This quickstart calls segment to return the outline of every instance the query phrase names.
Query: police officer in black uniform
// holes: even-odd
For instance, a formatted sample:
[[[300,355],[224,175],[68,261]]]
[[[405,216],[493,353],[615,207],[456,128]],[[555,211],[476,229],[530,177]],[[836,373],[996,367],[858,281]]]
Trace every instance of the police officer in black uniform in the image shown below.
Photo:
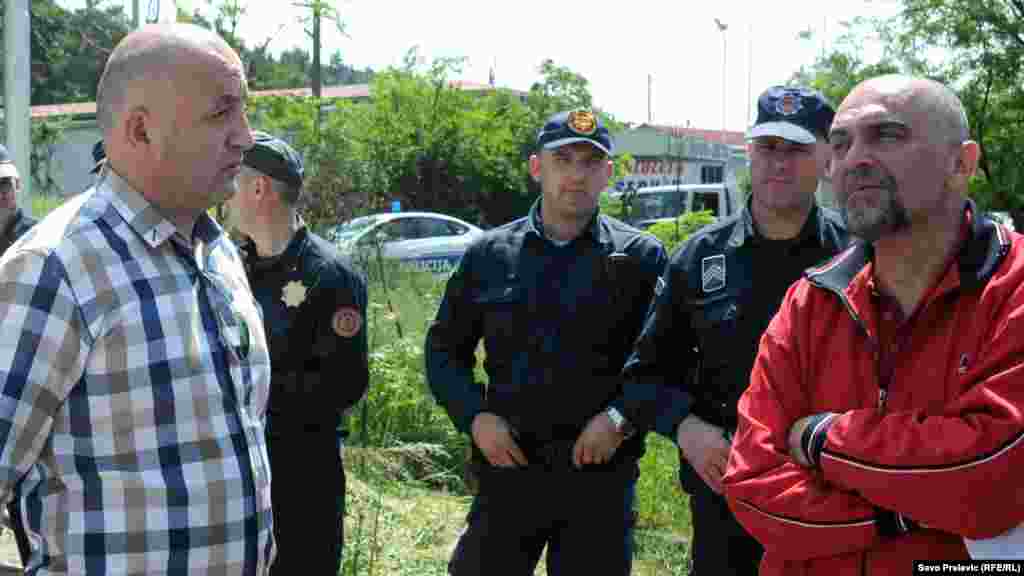
[[[538,134],[538,151],[529,159],[529,169],[543,192],[526,217],[488,232],[468,249],[447,285],[443,301],[427,335],[426,357],[428,384],[459,430],[470,435],[480,460],[479,485],[466,528],[450,561],[449,572],[456,575],[531,574],[546,544],[548,574],[629,574],[631,558],[630,543],[631,497],[644,440],[622,415],[622,366],[642,324],[657,278],[668,259],[662,245],[653,237],[597,212],[597,202],[611,175],[612,139],[598,118],[587,109],[553,115]],[[473,379],[474,353],[481,337],[486,345],[487,393]]]
[[[680,449],[680,476],[684,490],[689,494],[693,531],[690,575],[756,575],[763,548],[737,523],[721,494],[721,478],[727,463],[730,438],[736,427],[738,397],[746,389],[761,335],[776,312],[787,289],[807,268],[829,259],[848,244],[845,226],[837,213],[816,205],[814,192],[827,172],[827,134],[835,111],[820,93],[797,87],[771,87],[758,98],[758,119],[748,135],[753,194],[744,210],[697,232],[673,254],[638,342],[624,370],[630,398],[644,401],[625,405],[625,414],[639,426],[649,426],[677,443]]]
[[[6,147],[0,144],[0,254],[6,251],[17,239],[38,222],[26,214],[17,205],[17,196],[21,188],[21,181],[19,173]]]
[[[345,477],[341,459],[339,426],[343,412],[359,400],[368,386],[368,354],[365,324],[367,296],[365,279],[342,260],[330,244],[308,230],[295,210],[302,188],[303,164],[295,150],[282,140],[261,132],[254,132],[254,147],[245,154],[238,192],[228,203],[228,222],[249,239],[241,245],[253,292],[261,306],[271,354],[272,379],[267,418],[267,443],[273,482],[272,498],[277,556],[270,573],[280,575],[305,574],[336,575],[340,566]]]

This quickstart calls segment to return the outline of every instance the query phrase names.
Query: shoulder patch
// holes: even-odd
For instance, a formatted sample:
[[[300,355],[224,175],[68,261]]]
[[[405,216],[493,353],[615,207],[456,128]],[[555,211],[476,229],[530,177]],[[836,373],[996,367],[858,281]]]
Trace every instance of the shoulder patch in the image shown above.
[[[702,259],[701,264],[702,292],[708,293],[723,289],[726,285],[726,263],[724,254],[709,256]]]
[[[351,307],[339,307],[333,315],[331,324],[334,331],[339,337],[350,338],[356,335],[362,327],[362,317],[358,309]]]

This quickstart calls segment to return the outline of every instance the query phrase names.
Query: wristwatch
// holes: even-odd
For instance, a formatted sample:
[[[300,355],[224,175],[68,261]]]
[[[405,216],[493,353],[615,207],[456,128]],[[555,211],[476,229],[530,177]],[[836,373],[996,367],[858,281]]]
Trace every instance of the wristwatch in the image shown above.
[[[619,433],[625,438],[629,438],[634,434],[635,430],[631,424],[621,413],[616,407],[608,407],[606,413]]]

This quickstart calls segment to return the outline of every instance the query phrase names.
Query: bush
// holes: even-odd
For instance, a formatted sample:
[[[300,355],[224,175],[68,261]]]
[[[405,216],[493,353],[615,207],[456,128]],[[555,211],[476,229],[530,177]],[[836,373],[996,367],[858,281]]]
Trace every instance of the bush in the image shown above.
[[[658,222],[646,230],[657,237],[664,245],[667,251],[671,254],[688,237],[701,228],[716,221],[711,211],[702,211],[698,212],[689,212],[681,215],[672,222]]]

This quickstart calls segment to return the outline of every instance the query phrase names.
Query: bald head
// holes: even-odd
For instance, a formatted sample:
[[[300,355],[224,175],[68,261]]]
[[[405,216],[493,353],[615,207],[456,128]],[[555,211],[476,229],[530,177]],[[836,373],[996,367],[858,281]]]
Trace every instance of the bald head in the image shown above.
[[[172,82],[181,69],[179,65],[183,60],[215,54],[234,63],[239,61],[237,54],[225,41],[213,32],[193,24],[151,24],[127,35],[115,48],[108,60],[98,85],[97,104],[97,121],[106,138],[116,124],[119,116],[124,110],[134,105],[136,100],[154,91],[140,90],[140,83],[159,81]]]
[[[927,116],[934,132],[935,137],[952,144],[959,144],[968,140],[970,136],[967,116],[960,100],[956,94],[946,86],[933,80],[902,75],[886,75],[867,80],[856,86],[847,99],[869,92],[881,96],[883,100],[911,109],[919,110]]]

